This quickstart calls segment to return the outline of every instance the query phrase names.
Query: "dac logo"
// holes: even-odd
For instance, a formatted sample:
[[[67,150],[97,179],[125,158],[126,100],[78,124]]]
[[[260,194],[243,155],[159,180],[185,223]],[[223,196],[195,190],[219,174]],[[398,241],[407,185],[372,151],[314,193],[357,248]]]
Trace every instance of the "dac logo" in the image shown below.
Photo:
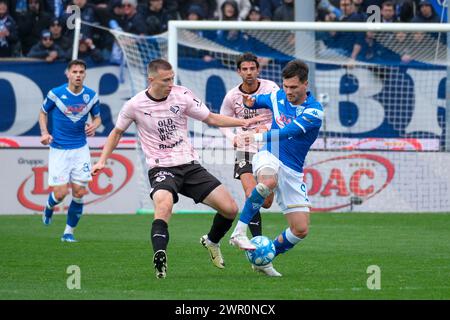
[[[134,168],[133,164],[129,159],[122,155],[116,154],[112,154],[107,162],[108,166],[103,169],[98,175],[93,176],[93,180],[89,182],[87,195],[85,197],[85,205],[101,202],[112,196],[121,190],[130,180],[134,173]],[[51,190],[47,183],[48,171],[47,166],[35,166],[30,169],[34,172],[24,180],[19,187],[17,194],[18,201],[25,207],[31,210],[38,211],[42,211],[47,200],[47,196]],[[95,162],[95,158],[100,158],[101,152],[91,152],[92,162]],[[55,208],[57,211],[59,208]]]
[[[393,164],[387,159],[379,155],[365,154],[354,154],[352,155],[342,156],[336,157],[315,163],[309,166],[304,169],[304,179],[308,186],[308,197],[315,197],[319,207],[314,207],[311,211],[330,211],[350,206],[352,197],[358,197],[366,201],[380,192],[392,181],[395,171]]]

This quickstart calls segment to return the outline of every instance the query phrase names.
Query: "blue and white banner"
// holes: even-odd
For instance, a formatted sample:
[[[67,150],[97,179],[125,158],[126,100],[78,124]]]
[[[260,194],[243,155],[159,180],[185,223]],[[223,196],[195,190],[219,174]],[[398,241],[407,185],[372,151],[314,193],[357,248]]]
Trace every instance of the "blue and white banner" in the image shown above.
[[[40,136],[38,117],[43,101],[49,90],[66,82],[65,69],[68,63],[25,62],[0,62],[0,90],[1,94],[0,123],[0,136]],[[88,67],[85,85],[97,91],[101,105],[102,126],[96,132],[96,136],[107,136],[114,126],[114,122],[120,109],[125,101],[130,97],[129,83],[121,82],[120,67],[106,64]]]
[[[370,144],[385,139],[409,139],[408,144],[421,143],[431,144],[417,149],[437,150],[444,142],[446,96],[445,92],[447,71],[440,67],[408,66],[396,67],[361,67],[347,68],[325,65],[316,65],[314,88],[318,94],[326,94],[329,102],[324,106],[325,114],[325,121],[318,144],[318,148],[325,146],[330,148],[322,138],[339,145],[339,139],[357,139],[350,144],[346,143],[340,147],[348,147],[369,140]],[[42,62],[1,62],[0,67],[0,90],[1,94],[0,123],[0,138],[11,137],[36,137],[40,135],[38,121],[38,115],[45,96],[50,89],[67,81],[64,72],[66,63],[49,64]],[[85,84],[98,92],[101,105],[101,113],[103,124],[97,131],[96,137],[106,137],[114,126],[119,111],[123,104],[130,96],[130,87],[128,82],[121,83],[120,67],[113,65],[95,65],[88,68]],[[221,103],[227,91],[239,83],[240,79],[235,71],[204,63],[189,67],[181,64],[178,73],[181,84],[189,88],[208,105],[212,111],[219,112]],[[222,134],[216,129],[208,128],[206,135],[222,138]],[[127,132],[133,134],[134,126]]]

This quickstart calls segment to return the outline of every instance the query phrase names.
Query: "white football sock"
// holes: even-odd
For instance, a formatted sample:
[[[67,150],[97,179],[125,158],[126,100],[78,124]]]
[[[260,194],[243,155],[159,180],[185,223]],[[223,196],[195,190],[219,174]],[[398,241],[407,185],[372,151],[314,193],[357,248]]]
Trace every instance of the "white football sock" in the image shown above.
[[[74,228],[73,228],[70,226],[66,224],[66,227],[64,231],[64,234],[73,234],[74,232]]]

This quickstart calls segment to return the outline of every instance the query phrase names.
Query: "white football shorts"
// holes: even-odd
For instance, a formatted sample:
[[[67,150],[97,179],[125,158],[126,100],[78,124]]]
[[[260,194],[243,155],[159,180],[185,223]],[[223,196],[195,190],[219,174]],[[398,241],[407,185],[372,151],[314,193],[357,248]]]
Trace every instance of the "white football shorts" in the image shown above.
[[[253,173],[256,177],[258,170],[264,167],[269,167],[275,169],[278,175],[278,184],[274,191],[275,197],[278,204],[284,214],[295,212],[309,212],[311,205],[307,193],[307,187],[303,179],[303,173],[300,173],[286,166],[277,158],[271,153],[266,150],[264,150],[255,154],[252,160]]]
[[[58,149],[50,147],[48,170],[48,182],[49,186],[55,186],[64,185],[71,182],[87,187],[87,183],[92,180],[91,171],[90,151],[87,143],[85,146],[75,149]]]

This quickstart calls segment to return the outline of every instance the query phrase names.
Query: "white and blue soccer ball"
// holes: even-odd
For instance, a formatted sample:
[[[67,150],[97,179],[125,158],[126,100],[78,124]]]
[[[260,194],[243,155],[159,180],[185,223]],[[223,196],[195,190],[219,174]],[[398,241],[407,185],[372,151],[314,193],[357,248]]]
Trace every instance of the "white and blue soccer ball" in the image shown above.
[[[254,250],[246,250],[245,253],[247,258],[249,262],[257,266],[263,266],[269,264],[274,259],[275,255],[275,247],[272,241],[268,237],[264,236],[256,236],[249,241],[257,248]]]

